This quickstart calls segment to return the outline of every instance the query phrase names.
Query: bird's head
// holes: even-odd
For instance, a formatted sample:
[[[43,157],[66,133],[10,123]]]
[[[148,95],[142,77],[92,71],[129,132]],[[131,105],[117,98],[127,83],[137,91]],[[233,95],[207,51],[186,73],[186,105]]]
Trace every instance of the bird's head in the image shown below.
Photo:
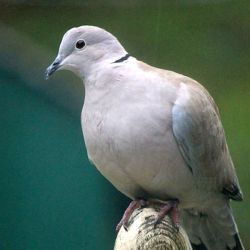
[[[69,70],[80,76],[83,79],[89,71],[97,64],[106,60],[109,61],[115,60],[124,55],[126,52],[122,46],[116,38],[112,34],[108,32],[103,29],[93,26],[81,26],[76,28],[73,28],[66,32],[62,40],[60,45],[58,54],[56,58],[52,64],[47,68],[46,73],[47,80],[55,71],[63,69]]]

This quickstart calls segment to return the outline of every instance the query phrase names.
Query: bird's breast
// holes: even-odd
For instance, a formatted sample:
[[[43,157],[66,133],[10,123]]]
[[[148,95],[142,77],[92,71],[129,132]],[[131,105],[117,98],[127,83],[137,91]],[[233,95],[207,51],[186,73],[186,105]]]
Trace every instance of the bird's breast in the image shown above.
[[[122,97],[117,96],[111,100],[107,100],[103,99],[98,102],[90,102],[86,101],[82,112],[82,125],[85,142],[89,158],[106,178],[123,193],[132,198],[145,195],[154,197],[157,193],[157,198],[165,198],[170,197],[177,198],[179,191],[193,185],[190,170],[186,167],[178,148],[172,132],[171,109],[172,109],[171,102],[163,102],[157,98],[153,100],[144,95],[135,97],[128,96],[126,102]]]

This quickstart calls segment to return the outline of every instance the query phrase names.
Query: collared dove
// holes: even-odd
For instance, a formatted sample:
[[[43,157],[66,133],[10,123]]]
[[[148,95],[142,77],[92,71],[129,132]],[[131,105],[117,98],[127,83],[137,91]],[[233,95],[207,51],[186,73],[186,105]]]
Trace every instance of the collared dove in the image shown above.
[[[129,55],[116,38],[111,34],[103,29],[93,26],[83,26],[71,29],[63,36],[58,55],[46,72],[47,77],[57,70],[66,69],[75,73],[84,81],[85,91],[85,100],[81,116],[81,120],[88,156],[100,172],[122,193],[134,200],[133,206],[139,201],[156,199],[161,201],[178,200],[181,222],[187,232],[194,249],[222,250],[231,249],[244,249],[239,236],[237,227],[229,204],[230,199],[242,201],[242,194],[226,141],[217,106],[205,88],[193,79],[174,72],[156,68],[146,64]]]

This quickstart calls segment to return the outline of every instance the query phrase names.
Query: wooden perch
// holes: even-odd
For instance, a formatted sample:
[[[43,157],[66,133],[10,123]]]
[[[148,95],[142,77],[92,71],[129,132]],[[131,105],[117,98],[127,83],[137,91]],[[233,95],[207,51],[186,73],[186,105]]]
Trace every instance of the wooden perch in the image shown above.
[[[167,216],[154,228],[154,222],[159,210],[157,208],[147,207],[148,208],[139,209],[135,210],[130,219],[128,225],[127,231],[122,227],[119,232],[116,239],[114,250],[192,250],[189,240],[183,228],[180,227],[179,232],[172,224],[171,218]]]

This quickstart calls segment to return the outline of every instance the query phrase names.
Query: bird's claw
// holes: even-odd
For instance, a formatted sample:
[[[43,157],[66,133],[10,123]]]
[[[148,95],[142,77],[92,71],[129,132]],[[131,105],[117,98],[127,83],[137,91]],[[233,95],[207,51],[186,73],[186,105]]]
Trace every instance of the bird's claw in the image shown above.
[[[171,216],[173,226],[177,232],[179,231],[180,223],[179,213],[178,208],[179,201],[175,199],[174,200],[170,200],[165,202],[157,202],[162,206],[154,223],[154,229],[159,224],[168,213],[170,213],[170,218]]]
[[[128,230],[129,223],[128,225],[128,223],[131,216],[134,211],[139,208],[146,206],[147,202],[145,200],[141,199],[136,199],[138,200],[133,200],[129,205],[127,209],[125,211],[123,216],[121,220],[116,227],[116,231],[118,232],[122,226],[123,226],[126,231]]]
[[[117,233],[123,225],[123,227],[127,232],[129,225],[129,220],[132,214],[136,209],[144,207],[151,204],[160,206],[161,208],[159,212],[157,217],[153,223],[154,228],[162,221],[165,216],[169,213],[172,220],[173,226],[176,230],[178,233],[179,229],[179,214],[178,207],[179,201],[176,199],[165,201],[161,201],[155,200],[147,201],[142,199],[139,199],[132,201],[128,207],[125,211],[123,216],[121,220],[118,224],[116,228]]]

